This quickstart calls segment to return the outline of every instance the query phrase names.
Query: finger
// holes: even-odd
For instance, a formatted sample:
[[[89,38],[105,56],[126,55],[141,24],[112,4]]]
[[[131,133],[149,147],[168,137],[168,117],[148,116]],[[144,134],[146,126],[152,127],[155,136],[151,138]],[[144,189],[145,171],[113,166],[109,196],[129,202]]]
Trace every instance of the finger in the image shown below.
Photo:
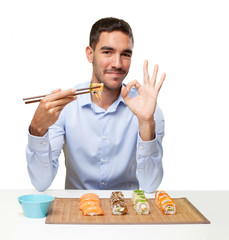
[[[55,114],[56,116],[56,114],[59,115],[59,113],[63,110],[64,106],[58,106],[56,107],[55,107],[48,109],[48,113],[50,117],[51,117],[51,116],[56,118]]]
[[[62,108],[71,102],[77,99],[77,97],[75,96],[66,96],[66,97],[59,99],[50,101],[46,100],[44,101],[45,105],[45,108],[49,110],[52,109],[58,108],[58,107]]]
[[[157,85],[156,88],[157,93],[159,93],[160,90],[166,77],[166,73],[163,73],[160,80]]]
[[[53,101],[67,97],[72,96],[73,96],[73,95],[76,91],[76,89],[70,88],[72,89],[64,90],[57,91],[45,97],[44,99],[47,99],[49,101]]]
[[[60,91],[63,90],[59,88],[54,90],[50,93],[52,94]]]
[[[130,99],[131,99],[129,95],[128,96],[128,92],[127,87],[123,86],[121,90],[121,95],[123,99],[126,104],[127,106]]]
[[[150,83],[150,79],[148,71],[148,60],[146,60],[144,61],[143,70],[144,77],[143,80],[144,84],[149,84]]]
[[[158,65],[157,63],[154,67],[153,76],[152,74],[151,82],[152,86],[154,86],[155,87],[157,75],[159,66]]]
[[[66,104],[57,105],[57,106],[50,109],[50,113],[54,114],[57,113],[57,114],[61,112],[65,106],[69,104],[69,102],[64,103]]]
[[[128,93],[130,91],[132,87],[136,87],[134,88],[139,89],[142,85],[136,80],[132,80],[134,81],[129,82],[126,86]]]

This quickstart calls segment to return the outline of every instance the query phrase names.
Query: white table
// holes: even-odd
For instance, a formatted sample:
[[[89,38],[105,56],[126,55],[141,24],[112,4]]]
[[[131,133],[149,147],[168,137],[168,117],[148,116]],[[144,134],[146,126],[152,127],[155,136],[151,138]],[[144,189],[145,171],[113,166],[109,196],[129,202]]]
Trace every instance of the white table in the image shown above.
[[[45,218],[35,219],[26,218],[17,200],[18,196],[26,194],[39,193],[35,190],[0,190],[0,240],[6,240],[10,239],[34,240],[38,239],[41,240],[45,239],[55,240],[60,239],[64,240],[95,239],[110,239],[108,240],[129,239],[131,240],[136,239],[154,239],[167,240],[171,239],[194,240],[229,240],[229,210],[228,206],[229,202],[229,191],[191,191],[183,192],[179,191],[167,192],[173,197],[187,197],[190,202],[207,218],[211,221],[211,224],[165,225],[79,225],[65,225],[45,224]],[[70,190],[53,190],[49,189],[43,193],[57,197],[79,197],[84,193],[92,191]],[[93,191],[95,193],[102,197],[110,197],[111,191]],[[131,197],[132,191],[123,191],[126,198]],[[154,197],[154,194],[147,194],[147,197]]]

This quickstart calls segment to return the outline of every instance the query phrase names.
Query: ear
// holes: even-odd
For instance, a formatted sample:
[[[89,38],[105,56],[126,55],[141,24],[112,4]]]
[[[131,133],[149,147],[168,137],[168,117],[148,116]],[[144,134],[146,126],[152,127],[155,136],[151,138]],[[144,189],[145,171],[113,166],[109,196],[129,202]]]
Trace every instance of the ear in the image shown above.
[[[93,49],[89,46],[87,46],[86,49],[86,54],[88,62],[91,63],[93,62]]]

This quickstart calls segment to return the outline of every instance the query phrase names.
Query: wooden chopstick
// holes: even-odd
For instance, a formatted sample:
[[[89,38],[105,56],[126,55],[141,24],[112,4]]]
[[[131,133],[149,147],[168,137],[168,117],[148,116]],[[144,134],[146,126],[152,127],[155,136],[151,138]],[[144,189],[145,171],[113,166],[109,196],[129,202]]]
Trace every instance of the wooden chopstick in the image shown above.
[[[38,102],[40,102],[42,98],[48,95],[49,95],[51,94],[46,94],[44,95],[37,96],[31,97],[23,98],[23,100],[25,103],[26,104]],[[72,96],[83,94],[90,93],[90,91],[86,91],[84,90],[88,90],[96,88],[100,88],[100,86],[93,86],[95,87],[91,87],[79,89],[76,90],[76,94],[75,92]],[[84,91],[82,92],[79,91]]]

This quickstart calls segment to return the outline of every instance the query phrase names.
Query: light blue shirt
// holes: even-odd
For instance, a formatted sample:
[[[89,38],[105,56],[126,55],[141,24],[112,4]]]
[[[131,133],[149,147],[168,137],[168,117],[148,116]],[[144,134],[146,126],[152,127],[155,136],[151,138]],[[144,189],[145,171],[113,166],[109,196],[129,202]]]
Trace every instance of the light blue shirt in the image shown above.
[[[47,133],[42,137],[38,137],[28,134],[28,143],[26,152],[28,171],[32,183],[37,190],[43,191],[49,187],[56,175],[59,164],[58,159],[62,149],[64,150],[66,169],[66,176],[65,189],[71,189],[128,190],[141,188],[147,192],[152,192],[156,190],[160,184],[163,176],[162,159],[163,152],[162,145],[162,139],[164,135],[164,120],[162,112],[157,105],[154,116],[156,127],[156,138],[151,141],[142,141],[139,135],[139,130],[138,121],[136,117],[125,104],[121,95],[106,111],[92,102],[90,94],[83,95],[78,95],[78,98],[63,109],[56,123],[50,127]],[[138,94],[137,90],[133,88],[129,93],[130,97],[134,97]],[[75,86],[77,88],[89,87],[89,82]]]

